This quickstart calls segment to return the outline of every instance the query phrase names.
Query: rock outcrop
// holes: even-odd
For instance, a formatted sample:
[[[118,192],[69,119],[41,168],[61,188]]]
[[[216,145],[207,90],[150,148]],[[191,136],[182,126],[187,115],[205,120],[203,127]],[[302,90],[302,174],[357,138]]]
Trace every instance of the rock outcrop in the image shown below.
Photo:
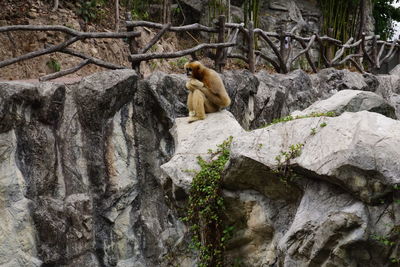
[[[393,246],[386,247],[377,241],[377,236],[390,239],[397,236],[390,231],[396,231],[396,222],[399,215],[393,197],[400,182],[400,164],[398,163],[400,143],[400,122],[376,113],[364,111],[355,113],[347,112],[338,117],[321,117],[300,119],[245,133],[236,127],[231,127],[232,132],[219,131],[218,140],[234,135],[231,151],[231,158],[223,176],[224,197],[227,202],[227,224],[235,226],[235,233],[228,247],[228,255],[233,258],[240,258],[244,266],[271,266],[275,264],[286,266],[351,266],[355,264],[366,266],[383,266],[390,261],[390,257],[398,257]],[[179,150],[170,161],[161,167],[171,181],[170,186],[180,193],[172,195],[177,202],[182,201],[188,192],[187,184],[194,173],[184,174],[183,168],[197,170],[198,166],[194,159],[196,155],[204,156],[207,147],[198,150],[199,144],[208,144],[209,134],[196,135],[197,129],[214,125],[217,129],[222,120],[228,125],[234,124],[229,113],[222,113],[211,117],[195,126],[188,126],[178,120],[174,132]],[[290,152],[290,146],[300,144],[301,153],[295,158],[281,161],[276,158]],[[285,168],[292,169],[291,176],[286,177],[278,171],[280,164],[285,164]],[[392,218],[383,210],[388,206],[394,213]],[[384,253],[380,255],[375,251],[378,247]],[[317,128],[317,133],[312,133],[312,128]],[[210,149],[215,147],[210,143]],[[379,216],[386,216],[375,220]]]
[[[319,100],[324,100],[343,89],[362,89],[367,100],[378,99],[383,106],[392,105],[399,116],[400,105],[397,101],[399,73],[382,76],[366,76],[329,69],[329,82],[322,82],[327,73],[311,75],[298,71],[286,75],[261,73],[254,75],[247,71],[225,72],[223,78],[233,104],[227,111],[211,114],[203,121],[185,124],[186,103],[185,77],[157,72],[146,79],[140,79],[132,70],[119,70],[92,75],[75,84],[5,82],[0,85],[0,266],[154,266],[195,266],[195,253],[187,250],[189,240],[186,227],[179,219],[185,202],[192,173],[183,171],[198,168],[195,159],[229,136],[234,136],[231,159],[224,176],[224,195],[227,201],[227,223],[236,224],[236,231],[228,247],[227,258],[237,259],[249,266],[281,264],[288,266],[321,266],[325,263],[336,266],[350,266],[357,263],[363,266],[386,266],[388,258],[398,258],[396,247],[392,245],[398,234],[398,203],[399,165],[397,161],[399,148],[399,122],[377,113],[365,111],[357,112],[363,105],[334,118],[306,118],[251,131],[296,110],[302,110]],[[290,161],[289,167],[299,180],[277,179],[275,157],[291,145],[304,144],[300,156]],[[343,75],[351,75],[353,79],[342,80]]]
[[[296,116],[306,116],[310,114],[317,113],[321,113],[334,112],[337,116],[347,111],[350,112],[355,112],[364,110],[379,113],[390,118],[396,119],[395,109],[386,101],[380,96],[374,93],[370,92],[355,90],[347,90],[349,89],[340,91],[331,97],[327,99],[316,102],[309,107],[301,111],[296,111],[291,113],[291,115]]]

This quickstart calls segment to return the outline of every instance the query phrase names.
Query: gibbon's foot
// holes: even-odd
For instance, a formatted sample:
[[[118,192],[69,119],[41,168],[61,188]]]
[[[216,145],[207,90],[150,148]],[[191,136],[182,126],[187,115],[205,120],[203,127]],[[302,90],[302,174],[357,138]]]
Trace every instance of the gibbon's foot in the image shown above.
[[[201,117],[203,118],[194,116],[193,117],[189,117],[188,122],[188,123],[192,123],[192,122],[200,120],[204,120],[205,118],[206,117]]]
[[[194,117],[196,115],[195,111],[189,111],[189,117]]]

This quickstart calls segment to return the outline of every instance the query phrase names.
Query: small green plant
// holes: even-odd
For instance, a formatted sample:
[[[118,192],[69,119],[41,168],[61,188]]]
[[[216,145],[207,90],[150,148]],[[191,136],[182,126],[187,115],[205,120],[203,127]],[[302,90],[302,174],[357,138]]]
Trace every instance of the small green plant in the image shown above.
[[[178,58],[177,63],[178,68],[183,68],[186,63],[190,61],[189,60],[187,57],[180,57],[182,58]]]
[[[156,52],[158,48],[158,45],[156,44],[154,44],[150,49],[151,52]]]
[[[310,133],[311,135],[315,135],[317,133],[316,128],[311,128],[311,132]]]
[[[275,157],[275,160],[277,164],[277,166],[275,170],[275,173],[277,173],[279,177],[282,182],[287,183],[288,181],[292,181],[296,176],[293,170],[290,166],[291,160],[296,158],[300,156],[304,144],[298,143],[300,144],[294,144],[290,146],[288,151],[281,151],[280,154]]]
[[[141,12],[137,10],[133,10],[131,11],[132,19],[137,20],[148,20],[150,15],[149,14],[147,11],[143,11]]]
[[[150,61],[149,65],[151,70],[154,71],[157,67],[158,65],[156,61],[155,60],[151,60],[153,61]]]
[[[327,126],[327,124],[328,123],[324,122],[320,124],[321,129],[322,128]]]
[[[189,228],[192,235],[192,247],[200,252],[198,266],[204,267],[211,266],[223,266],[224,253],[227,240],[232,236],[233,227],[225,227],[222,218],[222,214],[225,207],[221,187],[221,174],[230,155],[230,147],[232,140],[232,136],[221,144],[215,152],[209,151],[211,160],[207,161],[199,156],[197,159],[201,169],[195,176],[190,187],[187,215],[183,220],[189,224]]]
[[[184,65],[188,62],[189,62],[189,59],[186,57],[181,57],[174,61],[169,61],[170,66],[181,69],[183,69]]]
[[[89,1],[81,1],[80,3],[80,7],[77,12],[80,17],[86,22],[91,22],[99,20],[104,14],[104,10],[100,8],[105,4],[104,0],[91,0]]]
[[[51,58],[51,59],[47,61],[46,65],[54,72],[59,72],[61,70],[61,66],[60,62],[53,58]]]
[[[286,122],[294,120],[307,118],[320,117],[334,117],[336,116],[335,112],[331,111],[332,112],[320,113],[314,112],[307,115],[301,116],[296,116],[294,117],[290,115],[282,118],[274,119],[271,123],[267,124],[264,126],[262,127],[267,127],[272,125],[284,122]]]
[[[391,246],[395,245],[395,242],[391,241],[387,238],[383,236],[377,235],[373,235],[372,238],[373,239],[386,246]]]

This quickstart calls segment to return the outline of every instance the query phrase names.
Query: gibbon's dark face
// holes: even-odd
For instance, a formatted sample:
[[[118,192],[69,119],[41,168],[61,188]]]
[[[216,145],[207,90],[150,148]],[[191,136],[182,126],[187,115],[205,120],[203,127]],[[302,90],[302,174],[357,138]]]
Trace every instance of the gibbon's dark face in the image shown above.
[[[192,78],[193,71],[191,67],[187,67],[186,70],[186,75],[190,78]]]
[[[189,62],[184,65],[184,67],[186,74],[189,78],[197,78],[194,76],[198,76],[198,71],[201,63],[200,63],[197,61],[192,61],[194,62]]]

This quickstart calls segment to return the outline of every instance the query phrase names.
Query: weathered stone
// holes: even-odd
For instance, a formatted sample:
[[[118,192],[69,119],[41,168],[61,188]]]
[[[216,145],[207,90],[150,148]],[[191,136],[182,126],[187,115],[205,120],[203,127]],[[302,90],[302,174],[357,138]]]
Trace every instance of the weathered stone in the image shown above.
[[[327,117],[300,119],[275,125],[254,131],[242,136],[234,144],[232,148],[232,158],[249,158],[259,162],[271,168],[276,168],[277,164],[276,156],[281,155],[281,151],[289,152],[291,145],[304,144],[301,155],[291,163],[292,167],[303,171],[306,175],[325,180],[338,185],[349,191],[362,200],[369,203],[375,201],[392,191],[392,186],[400,182],[400,165],[397,161],[398,155],[397,149],[400,145],[400,123],[376,113],[364,111],[355,113],[343,113],[340,117],[326,118]]]
[[[247,71],[234,71],[230,72],[225,72],[222,76],[225,86],[232,101],[230,106],[227,108],[235,117],[243,128],[248,129],[250,128],[250,123],[254,118],[254,99],[257,92],[257,88],[259,84],[258,80],[251,72]]]
[[[192,123],[188,123],[188,118],[180,118],[175,120],[174,126],[171,131],[175,141],[175,151],[174,155],[168,163],[162,165],[161,168],[165,175],[162,175],[161,184],[166,185],[172,180],[174,198],[178,199],[181,193],[187,193],[193,178],[193,172],[197,171],[201,168],[197,163],[197,155],[207,159],[209,158],[208,149],[213,149],[231,136],[237,136],[243,133],[243,130],[233,116],[227,111],[208,114],[205,120]],[[195,140],[208,140],[205,142],[198,142]]]
[[[0,134],[0,223],[1,227],[0,236],[0,265],[13,267],[22,266],[41,266],[42,262],[39,258],[37,250],[36,236],[37,232],[31,216],[31,212],[33,205],[32,201],[25,197],[27,183],[18,167],[16,156],[17,140],[15,130]]]
[[[356,90],[342,90],[337,93],[331,97],[327,99],[316,102],[307,108],[302,111],[297,111],[290,114],[293,116],[305,116],[309,115],[313,113],[321,113],[334,112],[337,116],[345,112],[356,112],[365,110],[368,111],[379,113],[386,116],[391,118],[396,119],[395,110],[392,106],[387,103],[383,98],[374,93]]]
[[[393,218],[370,205],[371,201],[378,205],[382,198],[390,193],[394,193],[393,185],[400,183],[399,175],[400,166],[397,162],[398,155],[399,139],[400,123],[376,113],[364,111],[356,113],[345,113],[338,117],[300,119],[245,133],[235,135],[232,145],[231,158],[223,175],[223,192],[226,203],[226,224],[234,227],[234,234],[227,246],[227,264],[235,264],[235,259],[239,259],[244,266],[257,266],[278,264],[285,266],[351,266],[355,264],[362,264],[366,266],[384,265],[391,250],[384,248],[382,256],[375,252],[383,246],[375,242],[373,235],[394,238],[391,232],[395,223]],[[193,158],[197,155],[204,156],[206,149],[199,149],[200,145],[208,142],[208,136],[202,134],[194,136],[189,124],[185,124],[178,120],[175,127],[177,151],[172,159],[162,167],[169,177],[168,188],[184,188],[183,184],[189,183],[193,176],[182,173],[182,168],[199,168],[188,160],[175,160],[184,151]],[[292,168],[297,178],[289,177],[284,180],[276,170],[277,164],[276,156],[289,149],[290,144],[304,143],[300,156],[289,161],[288,167]],[[218,119],[211,117],[197,123],[207,125],[215,121],[228,123],[231,119],[228,113],[220,113]],[[171,197],[177,202],[184,200],[185,190],[172,190]],[[314,126],[318,127],[317,133],[312,135],[310,129]],[[328,124],[324,127],[318,126],[323,122]]]
[[[222,76],[233,104],[228,110],[208,115],[206,120],[188,124],[185,118],[178,119],[174,137],[169,131],[177,117],[187,116],[185,76],[155,73],[146,79],[140,79],[133,70],[121,70],[92,75],[78,83],[66,85],[47,83],[28,84],[17,82],[0,83],[0,206],[2,231],[0,231],[0,266],[149,266],[196,266],[195,253],[187,250],[189,238],[186,227],[180,220],[192,174],[181,171],[197,168],[196,155],[208,156],[207,149],[213,149],[230,135],[234,136],[232,157],[224,175],[223,191],[226,201],[226,221],[235,226],[233,240],[228,244],[227,265],[239,258],[246,267],[279,264],[289,266],[349,266],[356,264],[364,266],[385,266],[389,257],[399,257],[395,247],[385,246],[371,236],[396,240],[396,226],[400,223],[399,206],[392,200],[400,197],[392,186],[398,183],[399,122],[369,112],[345,113],[336,118],[317,118],[297,120],[246,133],[242,128],[255,128],[296,109],[306,108],[315,101],[327,98],[337,89],[342,71],[331,70],[332,76],[338,75],[330,85],[320,84],[320,77],[299,71],[286,75],[261,73],[254,75],[247,71],[226,71]],[[398,101],[397,74],[367,77],[358,75],[346,85],[352,89],[363,83],[392,104]],[[305,143],[302,155],[289,163],[299,180],[278,179],[275,157],[295,143]],[[319,127],[325,121],[327,127]]]

